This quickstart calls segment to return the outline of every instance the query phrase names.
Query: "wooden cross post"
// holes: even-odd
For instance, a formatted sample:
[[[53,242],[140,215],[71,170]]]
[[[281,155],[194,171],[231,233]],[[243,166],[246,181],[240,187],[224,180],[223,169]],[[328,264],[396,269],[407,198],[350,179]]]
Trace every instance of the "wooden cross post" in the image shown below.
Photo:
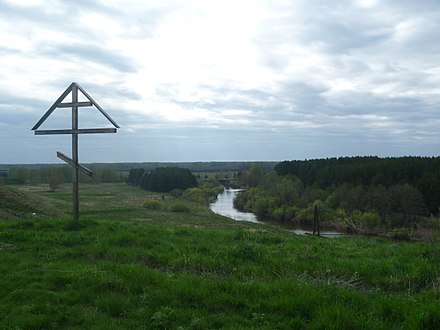
[[[320,229],[319,212],[319,208],[316,204],[314,207],[314,213],[313,230],[313,235],[316,235],[316,232],[319,237],[320,235]]]
[[[78,133],[76,132],[78,129],[78,89],[76,85],[73,85],[71,95],[72,93],[72,159],[74,164],[79,164],[78,149]],[[79,170],[78,166],[73,166],[72,171],[72,179],[73,201],[73,216],[74,220],[79,220]]]
[[[73,220],[79,220],[79,170],[92,177],[93,172],[87,168],[79,164],[78,147],[78,134],[105,133],[116,133],[119,126],[91,97],[83,88],[76,83],[74,81],[47,111],[32,129],[36,135],[67,134],[72,134],[72,159],[60,152],[57,152],[57,157],[69,164],[72,168],[72,181],[73,203]],[[103,128],[79,129],[78,124],[78,107],[95,106],[112,124],[115,128]],[[52,113],[57,108],[72,108],[72,129],[50,130],[37,130]],[[85,102],[79,102],[78,95],[78,90],[89,100]],[[63,101],[70,92],[73,100],[69,103],[61,103]]]

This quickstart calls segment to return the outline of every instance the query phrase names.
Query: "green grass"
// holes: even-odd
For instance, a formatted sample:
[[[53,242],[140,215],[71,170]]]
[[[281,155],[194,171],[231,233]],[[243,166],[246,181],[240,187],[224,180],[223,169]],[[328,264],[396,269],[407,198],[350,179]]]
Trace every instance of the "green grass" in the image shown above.
[[[170,207],[175,201],[167,196],[155,196],[133,187],[120,184],[81,185],[81,222],[73,223],[67,219],[29,219],[0,221],[0,328],[44,329],[53,328],[79,328],[213,329],[217,328],[234,329],[440,329],[440,244],[436,242],[399,242],[377,238],[360,237],[333,239],[298,236],[274,227],[233,221],[213,214],[206,208],[191,205],[191,213],[171,212]],[[69,189],[53,193],[39,191],[40,195],[65,203],[55,202],[66,212],[70,212]],[[142,209],[142,201],[158,197],[164,206],[159,210]]]
[[[16,188],[0,184],[0,219],[10,219],[37,218],[52,216],[62,216],[62,212],[54,205],[54,201]]]

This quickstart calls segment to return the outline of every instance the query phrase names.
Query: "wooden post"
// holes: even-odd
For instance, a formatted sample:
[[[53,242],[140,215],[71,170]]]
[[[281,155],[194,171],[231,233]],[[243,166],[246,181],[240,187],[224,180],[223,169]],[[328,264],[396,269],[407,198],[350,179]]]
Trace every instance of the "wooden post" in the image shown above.
[[[317,234],[316,233],[316,215],[317,217],[316,204],[314,207],[314,212],[313,227],[313,235]]]
[[[75,164],[79,164],[78,149],[78,133],[74,132],[78,129],[78,106],[76,105],[78,102],[78,89],[76,85],[73,85],[72,88],[72,148],[72,159]],[[79,220],[79,170],[77,166],[73,166],[72,170],[73,208],[73,220]]]
[[[320,236],[320,213],[319,215],[320,211],[320,210],[318,206],[316,206],[317,212],[317,235]]]
[[[315,205],[314,208],[314,213],[313,230],[313,235],[316,235],[316,232],[319,237],[320,235],[320,231],[319,214],[319,209],[317,205]]]

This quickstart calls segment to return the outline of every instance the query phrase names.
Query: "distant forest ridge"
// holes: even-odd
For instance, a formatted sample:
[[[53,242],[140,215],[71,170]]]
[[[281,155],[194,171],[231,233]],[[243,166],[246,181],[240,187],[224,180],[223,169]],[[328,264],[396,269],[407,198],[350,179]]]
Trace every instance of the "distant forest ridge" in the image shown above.
[[[349,183],[370,185],[373,184],[381,184],[387,186],[394,184],[410,181],[422,178],[435,180],[439,179],[440,171],[440,157],[413,157],[413,156],[389,158],[369,157],[347,157],[307,160],[302,161],[298,160],[284,161],[277,164],[273,169],[280,175],[294,175],[301,179],[304,184],[309,186],[311,185],[326,186],[333,184]]]
[[[440,164],[440,157],[427,157],[415,156],[393,157],[361,156],[355,156],[353,157],[341,157],[298,160],[272,161],[206,161],[184,162],[125,162],[103,163],[84,163],[85,166],[90,166],[96,168],[109,168],[118,171],[124,172],[134,168],[143,168],[147,170],[152,170],[161,167],[176,167],[187,168],[194,172],[236,171],[247,170],[253,164],[259,164],[263,170],[270,171],[276,167],[277,171],[280,174],[293,169],[296,171],[314,173],[318,167],[338,167],[353,170],[352,166],[356,164],[362,167],[367,166],[370,173],[372,167],[379,166],[380,170],[389,166],[403,166],[406,168],[413,166],[419,167],[429,164],[433,166]],[[31,169],[58,166],[63,166],[63,163],[50,163],[46,164],[0,164],[0,171],[6,171],[12,167],[21,167]]]
[[[196,162],[129,162],[107,163],[84,163],[85,166],[97,169],[102,168],[111,169],[120,172],[127,172],[131,169],[136,168],[142,168],[148,171],[150,171],[160,167],[175,167],[186,168],[194,172],[209,172],[230,171],[234,171],[238,172],[247,170],[253,164],[259,164],[264,170],[269,171],[273,169],[279,162],[277,161],[222,161],[204,162],[198,161]],[[57,166],[63,166],[66,164],[0,164],[0,172],[7,172],[9,168],[20,167],[28,169],[33,169]]]
[[[311,160],[305,161],[284,161],[276,165],[274,169],[279,176],[293,175],[299,178],[305,186],[311,186],[325,188],[344,184],[370,186],[380,186],[389,187],[400,184],[408,184],[418,189],[422,194],[430,211],[438,214],[440,202],[440,157],[407,157],[390,158],[368,157],[349,157]]]
[[[357,156],[352,157],[325,158],[317,159],[274,161],[222,161],[170,162],[127,162],[105,163],[84,163],[85,166],[97,169],[110,169],[120,172],[126,172],[134,168],[142,168],[148,171],[161,167],[177,167],[186,168],[194,172],[245,171],[249,169],[251,165],[258,164],[265,171],[275,170],[280,175],[293,174],[301,179],[307,185],[314,183],[340,183],[349,180],[351,183],[354,175],[360,183],[369,184],[377,182],[388,186],[398,178],[402,179],[401,173],[411,177],[419,176],[426,171],[433,172],[440,170],[440,157],[427,157],[413,156],[380,158],[376,156]],[[6,172],[11,168],[19,168],[34,169],[68,165],[61,163],[53,163],[51,164],[0,164],[0,172]]]
[[[273,161],[206,161],[184,162],[125,162],[103,163],[84,163],[85,166],[90,166],[96,168],[109,168],[118,171],[128,171],[134,168],[143,168],[147,170],[152,170],[161,167],[176,167],[187,168],[194,172],[235,171],[245,170],[249,169],[250,165],[257,164],[264,170],[269,171],[275,168],[278,174],[285,174],[290,171],[295,171],[296,175],[306,173],[315,173],[318,168],[335,168],[353,170],[353,166],[361,166],[370,173],[373,167],[379,166],[379,172],[385,168],[385,172],[389,166],[395,166],[407,168],[411,167],[415,167],[419,168],[429,166],[438,168],[440,161],[440,157],[423,157],[419,156],[387,157],[383,158],[375,156],[357,156],[353,157],[343,157],[297,160]],[[29,169],[41,168],[67,165],[63,163],[50,163],[46,164],[0,164],[0,171],[6,171],[12,167],[21,167]]]

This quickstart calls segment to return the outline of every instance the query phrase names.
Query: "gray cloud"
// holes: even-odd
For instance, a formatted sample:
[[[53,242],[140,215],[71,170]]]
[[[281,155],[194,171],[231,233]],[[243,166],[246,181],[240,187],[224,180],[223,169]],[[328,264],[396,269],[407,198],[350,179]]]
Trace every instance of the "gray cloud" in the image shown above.
[[[76,59],[78,63],[90,61],[99,64],[104,65],[116,70],[128,73],[133,73],[137,71],[137,64],[131,59],[95,44],[84,44],[76,45],[60,44],[58,45],[48,45],[44,46],[40,49],[40,53],[44,55],[59,59],[70,60]]]
[[[437,1],[385,0],[366,6],[367,2],[342,0],[327,2],[317,0],[281,1],[263,1],[262,19],[245,42],[255,51],[249,59],[253,66],[246,68],[246,61],[240,62],[236,43],[219,39],[244,34],[245,28],[227,34],[229,16],[224,18],[225,26],[214,34],[216,39],[207,47],[215,47],[217,41],[225,50],[223,57],[232,59],[227,64],[223,58],[203,49],[186,50],[184,46],[211,42],[201,31],[188,29],[195,35],[179,35],[179,30],[206,14],[207,9],[196,2],[176,3],[172,1],[131,3],[122,7],[113,2],[79,0],[71,2],[52,1],[53,6],[21,6],[0,0],[0,32],[21,37],[30,44],[4,43],[0,49],[0,60],[8,65],[0,74],[2,88],[0,94],[0,162],[44,162],[56,150],[68,147],[69,141],[32,136],[29,130],[72,80],[78,81],[122,127],[116,136],[84,137],[83,160],[88,161],[238,160],[310,158],[364,154],[387,156],[410,154],[421,155],[438,155],[440,140],[438,112],[440,102],[439,96],[440,70],[439,53],[440,5]],[[92,14],[117,24],[117,37],[101,26],[91,27],[78,18]],[[69,124],[68,114],[57,109],[47,126],[62,128]],[[100,113],[81,111],[82,125],[101,126]],[[23,92],[19,82],[28,83],[35,80],[36,89]],[[44,38],[45,31],[58,32],[53,39]],[[254,77],[241,77],[229,65]],[[202,63],[194,65],[191,61],[198,55]],[[249,11],[260,4],[256,2]]]

